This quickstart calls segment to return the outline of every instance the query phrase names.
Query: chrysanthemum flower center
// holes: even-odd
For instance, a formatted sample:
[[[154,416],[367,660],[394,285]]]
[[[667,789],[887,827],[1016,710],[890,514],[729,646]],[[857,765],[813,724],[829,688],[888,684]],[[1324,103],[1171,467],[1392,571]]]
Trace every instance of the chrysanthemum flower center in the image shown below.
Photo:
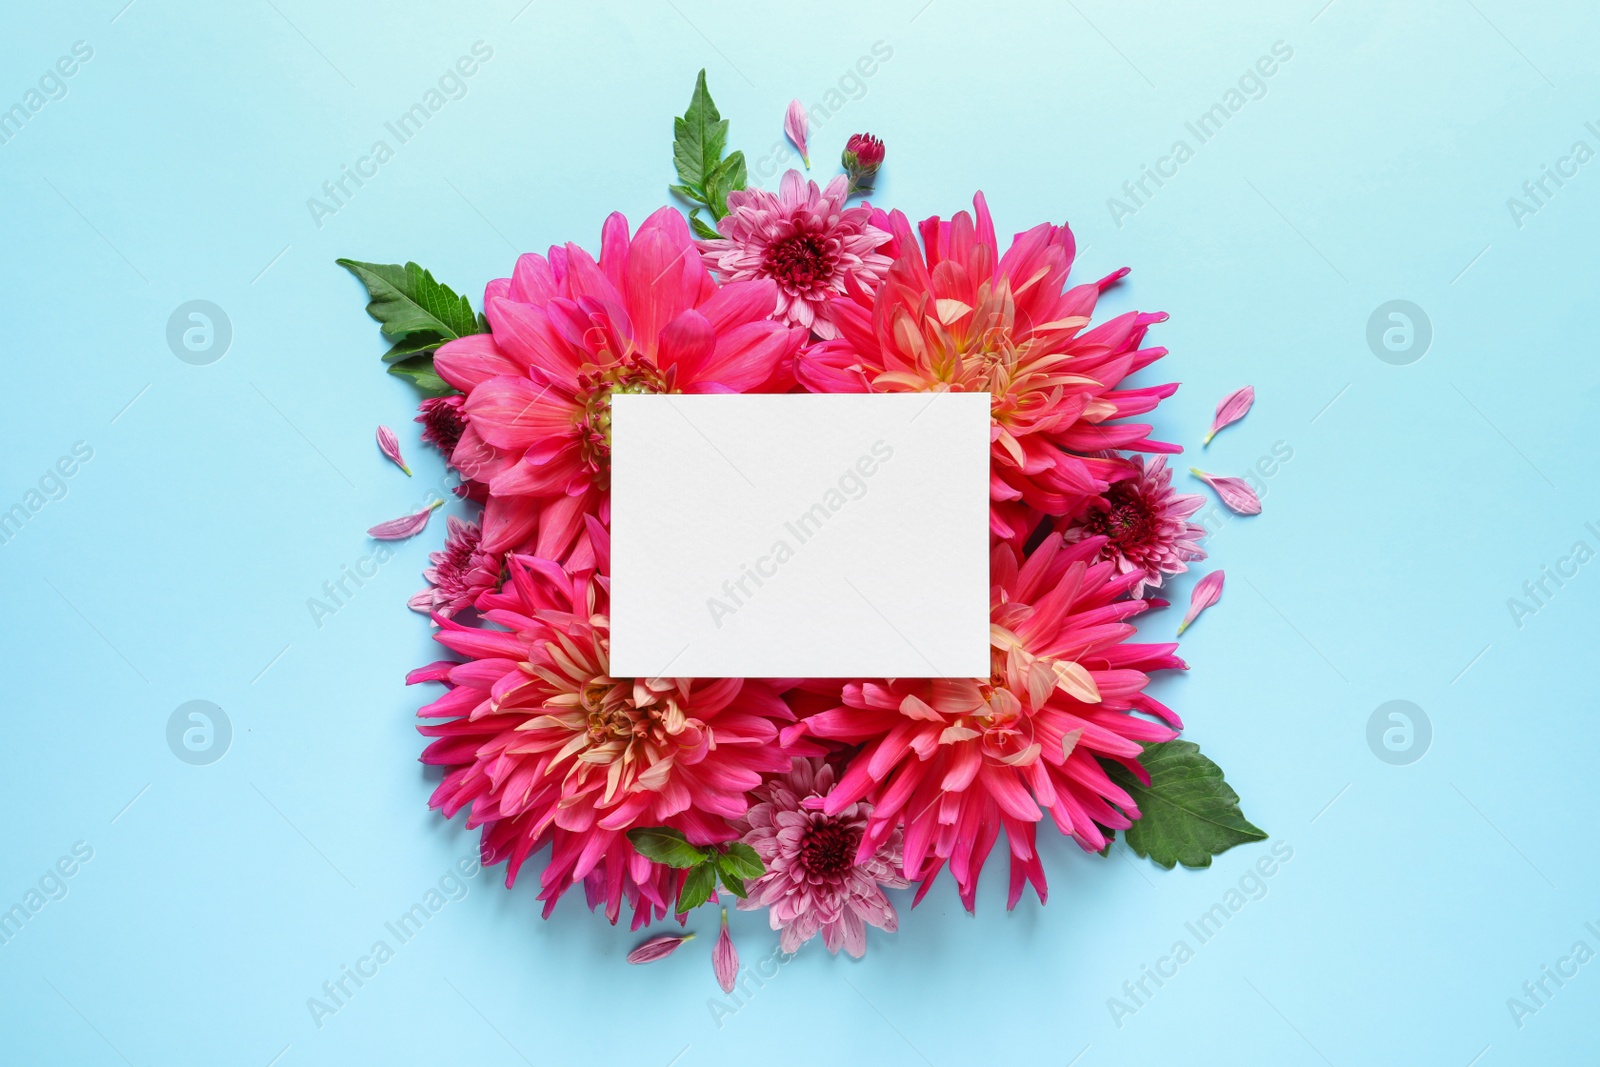
[[[800,850],[800,863],[807,875],[815,879],[829,879],[836,878],[849,870],[854,864],[854,857],[860,842],[860,830],[832,820],[814,823],[807,831]]]
[[[765,272],[795,293],[809,292],[819,284],[830,281],[835,271],[835,257],[825,241],[810,232],[798,231],[790,236],[769,245],[765,254]]]
[[[1149,538],[1152,516],[1136,485],[1129,480],[1112,484],[1106,498],[1109,506],[1106,510],[1093,510],[1084,521],[1084,526],[1092,534],[1106,536],[1119,547],[1135,546],[1143,543]]]

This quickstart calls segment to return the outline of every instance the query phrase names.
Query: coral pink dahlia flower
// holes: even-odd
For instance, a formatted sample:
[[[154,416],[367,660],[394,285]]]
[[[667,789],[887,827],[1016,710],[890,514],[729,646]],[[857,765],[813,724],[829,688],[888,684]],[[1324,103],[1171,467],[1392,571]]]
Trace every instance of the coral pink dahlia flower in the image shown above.
[[[1150,426],[1110,421],[1147,412],[1178,388],[1173,384],[1121,389],[1121,380],[1165,355],[1165,348],[1142,346],[1148,326],[1166,315],[1129,312],[1086,330],[1100,293],[1127,272],[1118,272],[1096,283],[1065,288],[1076,248],[1069,228],[1044,223],[1017,236],[1002,256],[982,193],[975,197],[976,218],[962,211],[946,222],[933,217],[920,224],[921,246],[902,212],[887,215],[895,259],[875,293],[854,285],[828,308],[840,336],[812,347],[796,367],[804,386],[818,392],[909,391],[988,391],[993,398],[991,525],[998,538],[1013,538],[1026,521],[1026,507],[1054,516],[1071,513],[1085,497],[1103,493],[1122,473],[1117,461],[1100,455],[1109,448],[1176,453],[1178,446],[1149,441]]]
[[[1084,514],[1062,528],[1065,539],[1071,543],[1096,536],[1105,538],[1099,557],[1114,562],[1118,573],[1139,573],[1142,579],[1129,589],[1132,596],[1141,597],[1146,586],[1161,587],[1163,576],[1187,571],[1187,563],[1206,558],[1197,541],[1206,535],[1204,527],[1187,521],[1205,502],[1199,494],[1178,494],[1171,485],[1171,471],[1165,467],[1165,456],[1154,457],[1147,466],[1142,456],[1132,456],[1128,461],[1133,471],[1129,477],[1113,483],[1102,497],[1092,500]]]
[[[792,325],[808,328],[823,339],[838,336],[828,301],[845,291],[847,280],[870,292],[880,282],[891,261],[877,249],[890,241],[890,234],[872,222],[874,211],[867,206],[847,207],[848,179],[841,174],[821,190],[792,169],[784,174],[777,194],[756,188],[728,193],[728,213],[717,225],[722,238],[700,242],[706,263],[724,280],[770,279],[777,287],[774,315]]]
[[[806,335],[768,320],[777,295],[773,281],[743,281],[718,287],[700,260],[681,213],[664,207],[644,222],[630,241],[626,218],[615,213],[604,223],[599,261],[574,244],[520,257],[512,277],[491,282],[484,293],[490,332],[447,342],[434,358],[440,376],[467,395],[460,409],[467,420],[451,460],[466,477],[489,483],[483,538],[487,551],[530,550],[541,558],[563,560],[584,526],[584,514],[605,515],[609,481],[610,397],[614,392],[689,393],[784,391],[793,386],[792,357]]]
[[[905,888],[910,884],[901,872],[901,831],[895,830],[865,858],[857,855],[873,807],[859,800],[830,815],[819,809],[836,779],[833,767],[819,760],[795,759],[788,775],[770,780],[755,791],[758,801],[735,826],[763,860],[767,872],[747,886],[749,896],[738,905],[741,910],[768,907],[771,928],[781,931],[781,951],[791,954],[820,931],[830,952],[837,953],[841,947],[858,959],[865,953],[867,924],[893,933],[897,928],[897,913],[882,888]]]
[[[569,886],[583,881],[591,908],[603,903],[609,920],[616,923],[623,899],[633,907],[635,929],[667,914],[684,876],[637,853],[624,834],[636,827],[671,826],[702,846],[737,836],[727,821],[746,814],[749,793],[767,774],[787,770],[790,756],[776,746],[780,726],[794,721],[792,711],[770,687],[756,680],[618,679],[608,675],[607,583],[590,570],[572,571],[538,558],[513,556],[507,585],[478,599],[484,619],[504,629],[471,628],[441,617],[436,639],[468,660],[438,663],[412,673],[407,681],[443,681],[450,689],[418,713],[437,722],[419,728],[432,741],[421,759],[446,771],[429,804],[449,817],[470,806],[468,827],[483,827],[482,850],[486,864],[506,860],[508,887],[531,852],[549,842],[553,853],[540,881],[546,916]]]
[[[452,516],[447,517],[447,534],[444,549],[429,554],[431,565],[422,572],[430,586],[411,597],[407,606],[422,612],[448,617],[474,604],[479,595],[499,586],[501,577],[501,556],[483,551],[479,526]]]
[[[1115,575],[1112,563],[1094,560],[1103,543],[1096,537],[1068,546],[1053,532],[1021,564],[1005,543],[992,553],[992,675],[981,679],[904,679],[846,684],[840,705],[813,715],[785,731],[785,740],[804,735],[863,745],[824,802],[823,812],[837,815],[863,799],[874,803],[857,854],[858,861],[874,854],[903,826],[904,871],[923,882],[918,899],[948,862],[964,905],[971,911],[981,868],[1001,829],[1005,829],[1011,855],[1010,907],[1016,905],[1027,882],[1045,899],[1045,877],[1035,849],[1035,828],[1045,812],[1086,850],[1099,850],[1107,841],[1101,828],[1126,829],[1140,814],[1131,796],[1110,779],[1100,761],[1115,760],[1142,777],[1140,742],[1170,740],[1181,725],[1176,715],[1144,692],[1150,671],[1184,667],[1172,644],[1125,644],[1135,629],[1124,620],[1146,609],[1147,601],[1123,598],[1138,576]],[[1167,725],[1133,713],[1153,714]]]

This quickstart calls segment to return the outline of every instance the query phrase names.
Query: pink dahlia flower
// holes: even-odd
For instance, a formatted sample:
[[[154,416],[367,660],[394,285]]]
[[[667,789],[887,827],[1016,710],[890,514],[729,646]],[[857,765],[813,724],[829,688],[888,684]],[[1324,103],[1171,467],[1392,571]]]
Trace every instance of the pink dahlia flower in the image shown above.
[[[464,476],[488,483],[483,540],[487,551],[525,550],[545,559],[564,560],[584,527],[584,515],[606,516],[609,479],[610,397],[614,392],[685,393],[784,391],[793,386],[792,357],[806,335],[767,320],[777,295],[773,281],[745,281],[718,287],[700,260],[681,213],[664,207],[644,222],[630,241],[626,218],[613,213],[604,224],[598,262],[574,243],[519,258],[512,278],[490,282],[484,297],[491,332],[447,342],[434,357],[439,375],[466,395],[461,409],[467,421],[451,459]]]
[[[1012,854],[1009,906],[1015,905],[1029,881],[1044,900],[1046,881],[1035,847],[1035,831],[1045,812],[1086,850],[1099,850],[1107,842],[1102,828],[1125,829],[1140,815],[1134,800],[1107,775],[1101,760],[1118,761],[1140,777],[1141,742],[1170,740],[1182,724],[1174,713],[1144,692],[1150,671],[1184,667],[1172,644],[1125,644],[1135,628],[1124,620],[1146,609],[1147,601],[1124,598],[1137,575],[1115,575],[1112,563],[1094,560],[1103,545],[1098,537],[1068,546],[1053,532],[1021,563],[1004,543],[992,553],[992,675],[981,679],[904,679],[846,684],[839,704],[784,730],[785,741],[805,735],[863,746],[823,803],[823,813],[840,814],[864,799],[874,804],[856,855],[859,863],[889,843],[903,827],[904,871],[923,883],[918,900],[947,862],[966,908],[973,909],[979,871],[1003,828]]]
[[[1187,521],[1205,502],[1199,494],[1179,494],[1173,489],[1164,456],[1154,457],[1147,466],[1142,456],[1130,456],[1131,476],[1112,484],[1104,495],[1091,501],[1085,513],[1062,528],[1067,542],[1076,542],[1092,536],[1105,538],[1099,557],[1113,562],[1119,574],[1137,573],[1142,577],[1130,590],[1131,596],[1141,597],[1146,586],[1160,588],[1164,575],[1186,572],[1187,563],[1206,558],[1197,541],[1205,536],[1205,527]]]
[[[573,571],[534,557],[513,556],[506,586],[477,601],[485,620],[503,629],[471,628],[441,617],[436,640],[468,659],[438,663],[411,673],[408,682],[443,681],[450,689],[418,714],[435,722],[418,729],[432,739],[421,760],[446,770],[429,803],[449,817],[469,807],[468,827],[483,827],[482,850],[486,864],[506,860],[508,887],[529,855],[547,843],[553,847],[539,892],[547,916],[567,888],[582,881],[591,908],[604,904],[607,917],[616,923],[624,898],[634,908],[634,929],[668,913],[685,875],[638,854],[624,834],[632,828],[670,825],[701,846],[735,838],[727,820],[746,814],[749,792],[768,774],[787,770],[790,756],[776,746],[780,726],[794,720],[790,709],[771,687],[755,680],[619,679],[608,674],[607,584],[591,570]]]
[[[706,263],[728,282],[766,278],[778,286],[773,314],[785,322],[810,329],[821,339],[839,336],[828,302],[852,281],[869,292],[879,284],[891,261],[877,249],[888,242],[891,235],[873,223],[874,211],[865,205],[847,208],[848,180],[841,174],[821,190],[792,169],[784,174],[777,194],[756,188],[728,193],[728,213],[717,225],[722,238],[700,242]]]
[[[858,959],[865,952],[867,924],[893,933],[897,928],[897,913],[882,888],[905,888],[910,884],[901,872],[901,834],[897,828],[865,857],[858,854],[873,806],[858,800],[829,815],[820,809],[835,780],[834,768],[819,760],[795,759],[787,776],[772,779],[755,791],[758,801],[735,826],[763,860],[767,872],[747,886],[748,897],[737,905],[743,910],[768,907],[771,928],[781,931],[781,950],[791,954],[820,931],[830,952],[837,953],[841,947]]]
[[[1014,538],[1026,522],[1028,507],[1053,516],[1072,513],[1086,497],[1102,494],[1123,472],[1117,461],[1101,455],[1108,448],[1176,453],[1178,446],[1149,441],[1150,425],[1111,421],[1148,412],[1178,388],[1175,384],[1120,388],[1123,379],[1165,355],[1165,348],[1142,346],[1149,325],[1166,319],[1165,313],[1127,313],[1086,330],[1100,293],[1127,272],[1123,270],[1094,283],[1065,288],[1076,248],[1069,228],[1045,223],[1017,236],[1002,255],[985,201],[980,192],[975,198],[976,219],[962,211],[946,222],[933,217],[920,224],[921,246],[902,212],[887,215],[895,261],[874,293],[855,286],[828,307],[840,337],[812,347],[796,367],[804,386],[818,392],[988,391],[993,397],[991,525],[998,538]]]
[[[407,603],[412,609],[448,618],[475,603],[480,594],[498,588],[501,578],[501,556],[482,550],[480,526],[452,516],[447,517],[447,534],[444,549],[430,553],[431,565],[422,572],[430,586],[413,595]]]

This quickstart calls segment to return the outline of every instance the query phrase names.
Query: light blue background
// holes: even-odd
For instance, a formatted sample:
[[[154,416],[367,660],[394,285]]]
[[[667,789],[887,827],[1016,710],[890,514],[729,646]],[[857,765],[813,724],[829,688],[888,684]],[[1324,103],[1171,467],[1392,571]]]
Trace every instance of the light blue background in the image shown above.
[[[950,0],[759,7],[677,0],[632,4],[195,2],[8,4],[0,50],[0,106],[9,106],[80,39],[94,56],[0,152],[6,385],[0,509],[11,507],[79,440],[95,455],[0,551],[7,683],[0,906],[10,906],[79,840],[95,855],[0,953],[0,1059],[10,1063],[629,1062],[1123,1063],[1167,1053],[1198,1063],[1594,1063],[1600,964],[1591,962],[1518,1028],[1506,1002],[1600,923],[1593,670],[1600,564],[1588,564],[1519,629],[1505,602],[1600,522],[1592,433],[1600,378],[1593,339],[1600,162],[1591,162],[1519,228],[1505,202],[1600,122],[1592,5],[1496,1],[969,5]],[[1051,905],[1004,910],[1004,864],[992,863],[971,919],[945,883],[858,963],[809,947],[720,1027],[711,1010],[711,913],[695,918],[702,938],[650,968],[622,964],[636,938],[568,900],[539,922],[532,875],[512,892],[481,876],[319,1029],[305,1003],[443,875],[475,838],[430,812],[405,670],[435,657],[426,622],[403,607],[440,527],[412,541],[320,629],[305,602],[372,549],[362,530],[419,504],[444,469],[416,440],[409,386],[380,372],[381,342],[337,256],[420,262],[475,297],[522,252],[573,238],[592,247],[608,210],[640,220],[667,195],[670,129],[700,66],[753,165],[769,153],[790,97],[816,102],[880,40],[893,55],[812,139],[819,178],[851,132],[868,128],[889,143],[878,199],[917,217],[961,209],[982,186],[1003,233],[1066,218],[1079,233],[1082,279],[1135,267],[1104,307],[1170,310],[1151,336],[1173,352],[1147,379],[1184,381],[1156,435],[1196,446],[1219,396],[1252,382],[1259,404],[1193,462],[1236,475],[1284,441],[1294,456],[1269,482],[1264,515],[1223,526],[1210,547],[1230,576],[1223,600],[1183,640],[1192,671],[1157,685],[1292,860],[1204,946],[1186,932],[1271,846],[1235,849],[1205,872],[1163,872],[1122,851],[1106,861],[1048,841]],[[467,87],[320,229],[305,205],[479,39],[495,51]],[[1409,767],[1381,763],[1366,743],[1367,718],[1389,699],[1414,700],[1433,722],[1432,748]],[[167,748],[167,717],[191,698],[221,703],[235,733],[220,763],[190,767]],[[235,335],[221,362],[192,367],[167,349],[168,315],[196,297],[224,307]],[[1436,335],[1420,363],[1387,365],[1366,344],[1368,315],[1391,298],[1422,306]],[[1294,57],[1204,146],[1184,129],[1280,40]],[[1119,228],[1106,203],[1181,137],[1195,156]],[[1106,1004],[1181,937],[1196,955],[1119,1027]],[[376,423],[398,427],[418,477],[402,478],[372,445]],[[760,916],[733,918],[747,962],[774,944]],[[1152,615],[1145,631],[1168,639],[1177,608]]]

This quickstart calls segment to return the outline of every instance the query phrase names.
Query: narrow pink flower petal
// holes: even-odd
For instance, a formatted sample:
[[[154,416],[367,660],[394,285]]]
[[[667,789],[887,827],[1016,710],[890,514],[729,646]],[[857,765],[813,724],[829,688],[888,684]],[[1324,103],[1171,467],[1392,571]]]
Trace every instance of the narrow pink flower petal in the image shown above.
[[[1212,475],[1195,468],[1190,468],[1191,473],[1204,481],[1216,491],[1224,504],[1237,514],[1258,514],[1263,510],[1258,496],[1245,480],[1238,478]]]
[[[657,961],[671,955],[684,943],[696,937],[692,932],[681,935],[664,935],[651,938],[640,945],[627,955],[626,962],[630,964],[642,964]]]
[[[738,955],[730,935],[727,919],[727,913],[725,907],[722,911],[721,930],[713,951],[713,964],[717,980],[724,993],[730,993],[734,990],[739,968]]]
[[[804,166],[809,169],[807,138],[809,127],[809,120],[805,109],[800,100],[796,99],[791,101],[786,113],[784,124],[785,133],[801,154]]]
[[[376,439],[381,451],[409,476],[413,474],[402,458],[398,440],[394,431],[387,426],[379,425],[376,432]]]
[[[427,525],[433,510],[445,502],[441,499],[434,501],[418,512],[378,524],[367,531],[369,536],[382,540],[397,540],[409,538],[421,532]]]
[[[1246,386],[1223,398],[1217,406],[1214,421],[1202,444],[1207,445],[1220,429],[1244,417],[1252,407],[1254,400],[1254,386]]]
[[[1185,629],[1206,609],[1218,601],[1223,589],[1225,577],[1224,571],[1219,569],[1208,574],[1195,584],[1191,592],[1191,602],[1188,612],[1178,628],[1177,634],[1181,636]]]

